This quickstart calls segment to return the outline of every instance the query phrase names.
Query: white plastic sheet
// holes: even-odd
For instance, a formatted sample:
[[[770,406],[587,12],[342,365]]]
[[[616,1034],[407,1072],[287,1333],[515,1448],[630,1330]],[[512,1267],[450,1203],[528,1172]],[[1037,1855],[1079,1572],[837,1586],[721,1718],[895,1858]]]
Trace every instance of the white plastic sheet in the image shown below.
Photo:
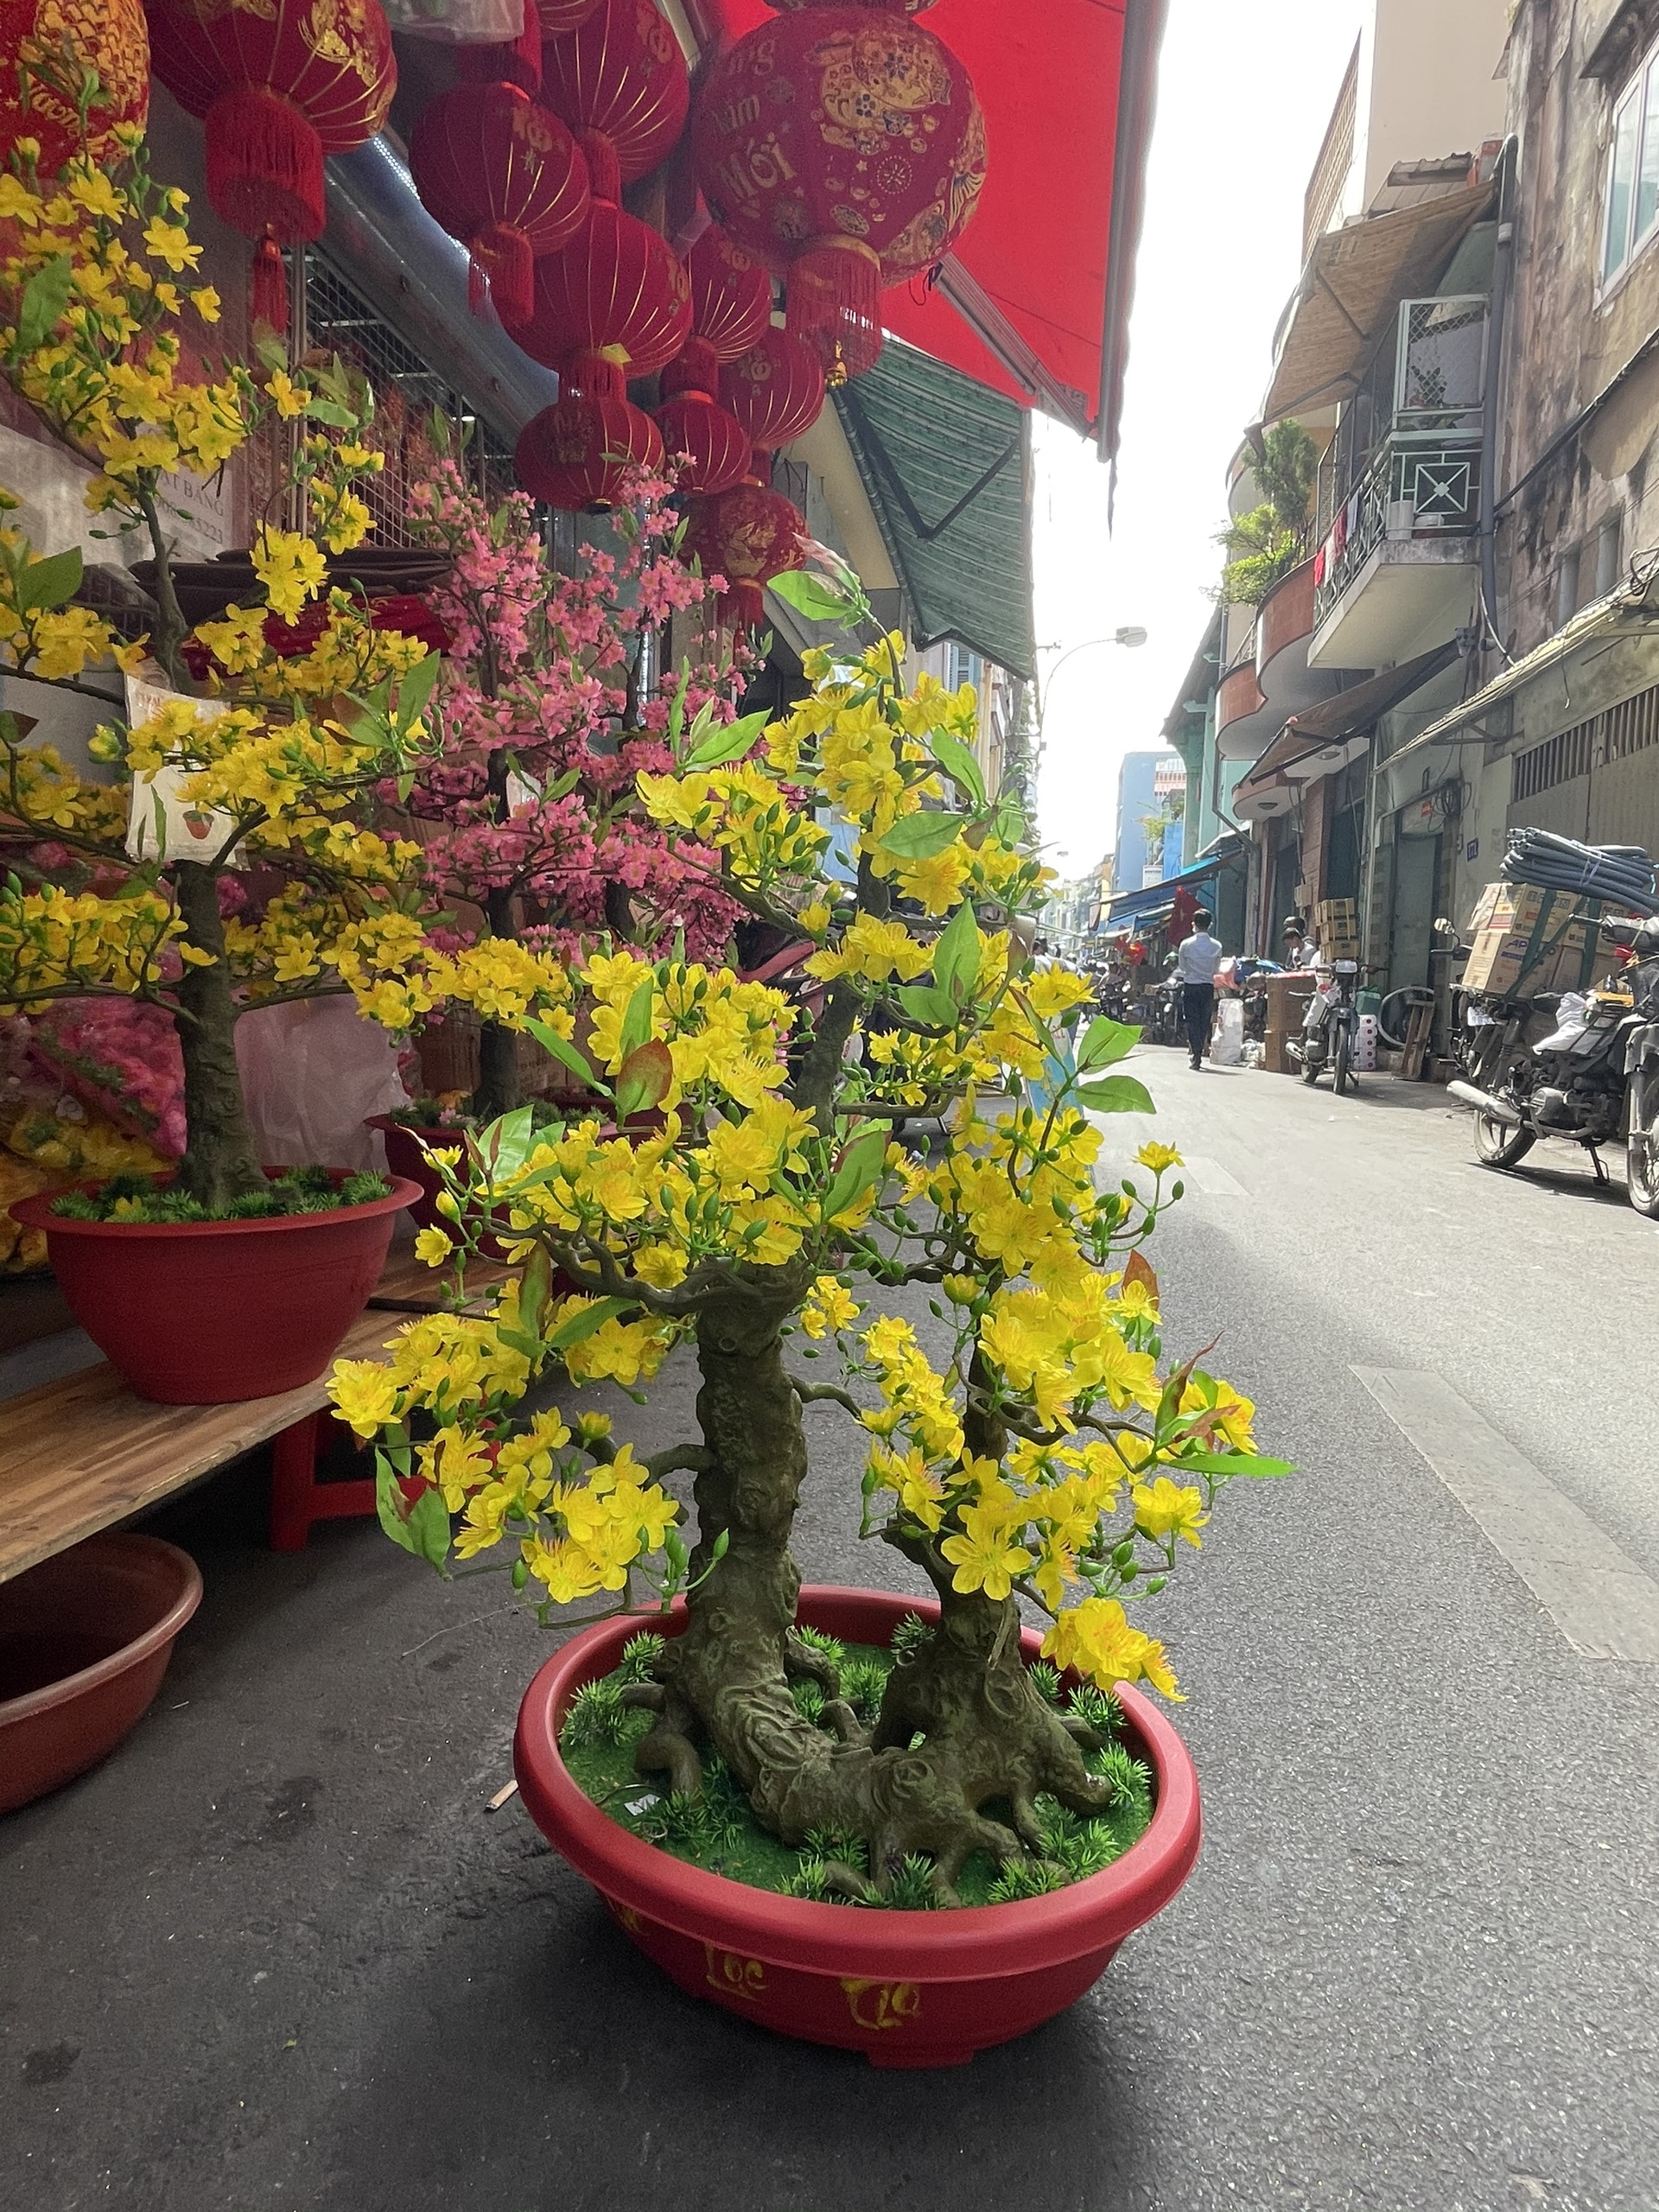
[[[350,999],[303,1001],[254,1011],[241,1017],[235,1032],[238,1066],[261,1163],[274,1166],[317,1165],[348,1170],[385,1167],[383,1140],[363,1126],[367,1116],[396,1111],[410,1103],[397,1071],[397,1048],[386,1031],[361,1015]]]

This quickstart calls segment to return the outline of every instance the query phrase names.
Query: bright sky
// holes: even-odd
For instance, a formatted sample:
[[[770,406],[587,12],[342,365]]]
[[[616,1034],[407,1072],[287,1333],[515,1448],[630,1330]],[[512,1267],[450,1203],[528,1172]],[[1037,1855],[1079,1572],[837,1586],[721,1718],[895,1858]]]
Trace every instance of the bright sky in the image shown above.
[[[1162,745],[1161,728],[1201,638],[1222,554],[1213,540],[1224,522],[1226,467],[1268,385],[1272,332],[1299,274],[1303,194],[1358,27],[1363,0],[1173,0],[1163,50],[1135,300],[1114,531],[1107,537],[1107,475],[1093,449],[1040,415],[1036,417],[1036,632],[1045,677],[1064,650],[1132,624],[1147,629],[1146,645],[1080,652],[1059,671],[1048,708],[1039,803],[1049,861],[1067,878],[1093,866],[1115,841],[1117,767],[1123,753]]]

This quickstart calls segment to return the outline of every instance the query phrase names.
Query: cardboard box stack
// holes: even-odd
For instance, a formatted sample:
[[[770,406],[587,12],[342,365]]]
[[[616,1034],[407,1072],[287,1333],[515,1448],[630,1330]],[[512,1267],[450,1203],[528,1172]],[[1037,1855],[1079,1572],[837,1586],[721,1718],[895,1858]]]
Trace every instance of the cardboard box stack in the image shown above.
[[[1354,899],[1334,899],[1319,902],[1314,908],[1314,931],[1320,950],[1329,959],[1359,959],[1360,940],[1357,904]]]
[[[1485,887],[1471,919],[1472,942],[1461,982],[1464,989],[1504,996],[1586,988],[1592,979],[1597,954],[1599,906],[1569,893],[1500,881]]]
[[[1266,979],[1268,1013],[1262,1064],[1267,1072],[1295,1073],[1298,1066],[1289,1058],[1287,1047],[1289,1036],[1300,1028],[1314,986],[1312,976],[1294,973],[1268,976]]]

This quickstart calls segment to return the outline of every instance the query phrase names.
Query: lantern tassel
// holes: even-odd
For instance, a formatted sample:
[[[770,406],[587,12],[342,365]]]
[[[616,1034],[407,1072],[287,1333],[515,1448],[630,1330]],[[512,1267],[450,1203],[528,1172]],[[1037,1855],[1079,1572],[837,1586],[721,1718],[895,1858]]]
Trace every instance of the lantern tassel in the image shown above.
[[[788,330],[813,346],[823,365],[827,383],[836,387],[873,367],[883,343],[880,320],[881,267],[878,255],[860,242],[845,237],[814,242],[791,263],[788,281]]]
[[[233,87],[218,96],[207,111],[205,137],[206,175],[208,200],[221,219],[247,236],[273,235],[279,244],[293,245],[315,239],[321,234],[326,213],[322,145],[316,129],[295,105],[264,86]]]
[[[510,329],[530,322],[535,311],[533,248],[524,232],[511,225],[497,222],[472,242],[469,271],[469,306],[474,316],[484,316],[491,302],[502,324]]]
[[[289,277],[282,251],[273,233],[267,229],[253,256],[250,283],[250,315],[252,322],[267,326],[277,337],[286,337],[289,327]]]

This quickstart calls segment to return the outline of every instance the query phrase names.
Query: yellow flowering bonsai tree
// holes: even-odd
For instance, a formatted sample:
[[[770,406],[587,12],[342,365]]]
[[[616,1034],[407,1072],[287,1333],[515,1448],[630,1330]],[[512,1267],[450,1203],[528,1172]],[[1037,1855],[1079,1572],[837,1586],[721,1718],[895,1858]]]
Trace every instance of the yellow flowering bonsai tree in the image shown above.
[[[78,598],[85,576],[79,549],[41,553],[16,527],[0,526],[0,672],[108,700],[108,668],[147,679],[144,712],[99,727],[90,748],[109,780],[79,773],[51,746],[30,746],[26,717],[0,714],[0,1011],[36,1011],[56,999],[113,995],[158,1004],[173,1018],[181,1052],[188,1138],[173,1203],[189,1211],[263,1210],[265,1186],[238,1077],[232,1026],[247,1007],[349,989],[367,1005],[395,976],[403,1013],[429,952],[415,890],[416,851],[366,827],[376,782],[411,773],[425,740],[422,713],[438,663],[418,641],[374,629],[347,593],[335,590],[310,650],[280,652],[267,633],[294,620],[324,584],[324,556],[359,543],[370,520],[354,483],[382,465],[367,438],[365,396],[337,367],[290,378],[276,349],[259,365],[205,365],[189,351],[219,313],[212,289],[197,283],[182,193],[156,182],[137,131],[123,138],[128,159],[111,171],[79,156],[53,180],[40,176],[33,143],[16,142],[0,188],[10,249],[0,260],[0,372],[54,440],[90,471],[86,500],[111,537],[136,531],[154,555],[156,620],[146,637],[130,638]],[[197,632],[209,677],[192,682],[171,569],[171,501],[217,472],[263,425],[290,423],[295,475],[308,523],[304,531],[261,526],[251,555],[263,595]],[[77,87],[84,118],[100,93],[90,72]]]
[[[853,660],[816,657],[813,690],[747,757],[640,776],[639,796],[657,823],[718,849],[728,894],[760,918],[813,938],[814,1011],[719,967],[617,948],[589,957],[570,976],[592,1059],[550,1025],[542,1041],[613,1098],[616,1122],[654,1105],[662,1128],[632,1137],[593,1119],[537,1131],[520,1111],[445,1155],[451,1233],[426,1233],[432,1263],[463,1262],[485,1218],[511,1221],[517,1269],[489,1318],[442,1314],[413,1324],[386,1364],[340,1363],[331,1388],[343,1417],[378,1444],[383,1523],[399,1543],[435,1562],[499,1563],[542,1612],[585,1599],[626,1610],[685,1595],[689,1619],[624,1696],[651,1715],[634,1761],[672,1799],[694,1799],[715,1753],[766,1828],[791,1845],[824,1831],[863,1846],[826,1877],[846,1894],[879,1899],[925,1861],[934,1895],[947,1902],[970,1853],[1030,1870],[1045,1847],[1039,1794],[1080,1816],[1101,1811],[1117,1786],[1084,1756],[1101,1738],[1088,1718],[1047,1699],[1020,1658],[1019,1602],[1047,1618],[1045,1652],[1099,1688],[1139,1681],[1178,1695],[1165,1650],[1135,1616],[1202,1541],[1217,1492],[1234,1477],[1283,1473],[1254,1448],[1251,1404],[1197,1359],[1165,1356],[1156,1278],[1140,1248],[1179,1186],[1173,1148],[1146,1145],[1140,1183],[1097,1188],[1098,1115],[1151,1104],[1122,1061],[1139,1033],[1103,1017],[1083,1022],[1084,984],[1023,954],[1045,879],[1015,808],[986,791],[973,753],[974,695],[904,681],[896,638]],[[798,1631],[791,1527],[810,1467],[804,1412],[833,1405],[866,1433],[859,1529],[910,1560],[939,1599],[938,1627],[907,1641],[871,1719],[842,1695],[833,1657]],[[646,1453],[570,1391],[604,1377],[637,1395],[682,1344],[698,1365],[697,1434]],[[944,1150],[917,1156],[891,1141],[894,1122],[938,1112],[949,1121]],[[856,882],[826,872],[829,809],[856,830]],[[669,1478],[693,1478],[695,1547]],[[835,1346],[844,1372],[819,1382],[805,1363]],[[893,1310],[895,1297],[926,1286],[926,1316]]]

